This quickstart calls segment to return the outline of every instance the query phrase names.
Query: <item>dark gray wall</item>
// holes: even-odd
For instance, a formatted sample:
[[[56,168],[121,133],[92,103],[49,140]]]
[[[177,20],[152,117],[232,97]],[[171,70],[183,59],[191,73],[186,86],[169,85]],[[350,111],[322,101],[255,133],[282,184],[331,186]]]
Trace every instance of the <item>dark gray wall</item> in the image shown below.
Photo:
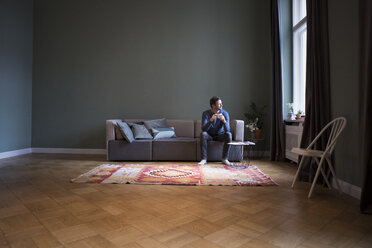
[[[0,152],[11,151],[31,147],[31,135],[32,73],[33,30],[33,1],[27,0],[2,0],[0,3]]]
[[[358,72],[358,62],[358,1],[340,0],[329,0],[329,25],[331,80],[331,107],[333,117],[345,116],[348,122],[346,128],[340,137],[335,150],[335,164],[337,173],[339,178],[354,185],[361,186],[362,180],[362,170],[357,164],[358,146],[357,132],[358,130]]]
[[[209,98],[213,95],[221,95],[225,108],[233,118],[244,118],[243,113],[248,110],[251,100],[260,105],[270,105],[270,8],[269,1],[252,0],[159,0],[155,1],[147,0],[106,1],[96,0],[35,0],[34,49],[33,114],[32,147],[105,148],[105,120],[111,118],[157,118],[200,119],[202,111],[209,108]],[[266,131],[269,126],[266,121]]]

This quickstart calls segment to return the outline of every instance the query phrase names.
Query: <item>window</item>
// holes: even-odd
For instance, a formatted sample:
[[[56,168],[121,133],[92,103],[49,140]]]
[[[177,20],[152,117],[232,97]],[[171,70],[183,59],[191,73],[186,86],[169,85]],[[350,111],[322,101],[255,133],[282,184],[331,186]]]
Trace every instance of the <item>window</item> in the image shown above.
[[[306,49],[307,35],[306,12],[306,0],[293,0],[292,6],[293,8],[293,106],[295,113],[300,110],[304,112],[305,110],[305,101],[306,67]]]

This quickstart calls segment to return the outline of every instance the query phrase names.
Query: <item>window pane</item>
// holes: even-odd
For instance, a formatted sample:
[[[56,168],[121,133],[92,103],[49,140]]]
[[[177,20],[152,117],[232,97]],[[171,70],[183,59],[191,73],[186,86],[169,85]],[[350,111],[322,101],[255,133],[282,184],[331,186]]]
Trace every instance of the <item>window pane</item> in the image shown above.
[[[293,0],[293,26],[294,26],[306,16],[306,0]]]
[[[294,53],[293,64],[294,62],[293,70],[294,74],[293,81],[293,95],[294,111],[296,112],[300,110],[303,112],[305,111],[305,103],[306,69],[306,43],[307,37],[306,23],[300,27],[302,28],[297,29],[294,33],[293,39]]]
[[[307,29],[304,29],[302,33],[301,34],[301,79],[300,83],[301,85],[299,94],[300,94],[299,109],[303,110],[304,114],[305,112],[305,99],[306,79],[306,51],[307,33]]]

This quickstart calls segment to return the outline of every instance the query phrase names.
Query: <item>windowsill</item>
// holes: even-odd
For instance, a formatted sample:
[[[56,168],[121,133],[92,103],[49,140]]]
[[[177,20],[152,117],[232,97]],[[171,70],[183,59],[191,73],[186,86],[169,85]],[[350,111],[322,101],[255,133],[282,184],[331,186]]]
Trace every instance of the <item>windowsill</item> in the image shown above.
[[[291,120],[285,119],[284,122],[286,122],[290,123],[291,122],[300,123],[304,122],[305,118],[302,118],[297,120],[295,119],[296,120]]]

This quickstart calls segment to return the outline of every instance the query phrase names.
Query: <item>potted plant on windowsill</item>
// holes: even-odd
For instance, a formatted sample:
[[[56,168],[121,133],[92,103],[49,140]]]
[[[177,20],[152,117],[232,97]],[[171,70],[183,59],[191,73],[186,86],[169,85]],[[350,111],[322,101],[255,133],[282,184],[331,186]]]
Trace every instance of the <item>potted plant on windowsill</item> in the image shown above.
[[[265,114],[265,110],[267,106],[265,105],[260,108],[258,108],[256,104],[253,102],[251,102],[250,107],[251,111],[244,114],[248,121],[246,126],[254,136],[254,139],[261,139],[262,136],[263,120]]]
[[[302,110],[298,110],[296,116],[296,118],[294,119],[298,120],[302,118],[304,116],[302,116],[304,112]]]

